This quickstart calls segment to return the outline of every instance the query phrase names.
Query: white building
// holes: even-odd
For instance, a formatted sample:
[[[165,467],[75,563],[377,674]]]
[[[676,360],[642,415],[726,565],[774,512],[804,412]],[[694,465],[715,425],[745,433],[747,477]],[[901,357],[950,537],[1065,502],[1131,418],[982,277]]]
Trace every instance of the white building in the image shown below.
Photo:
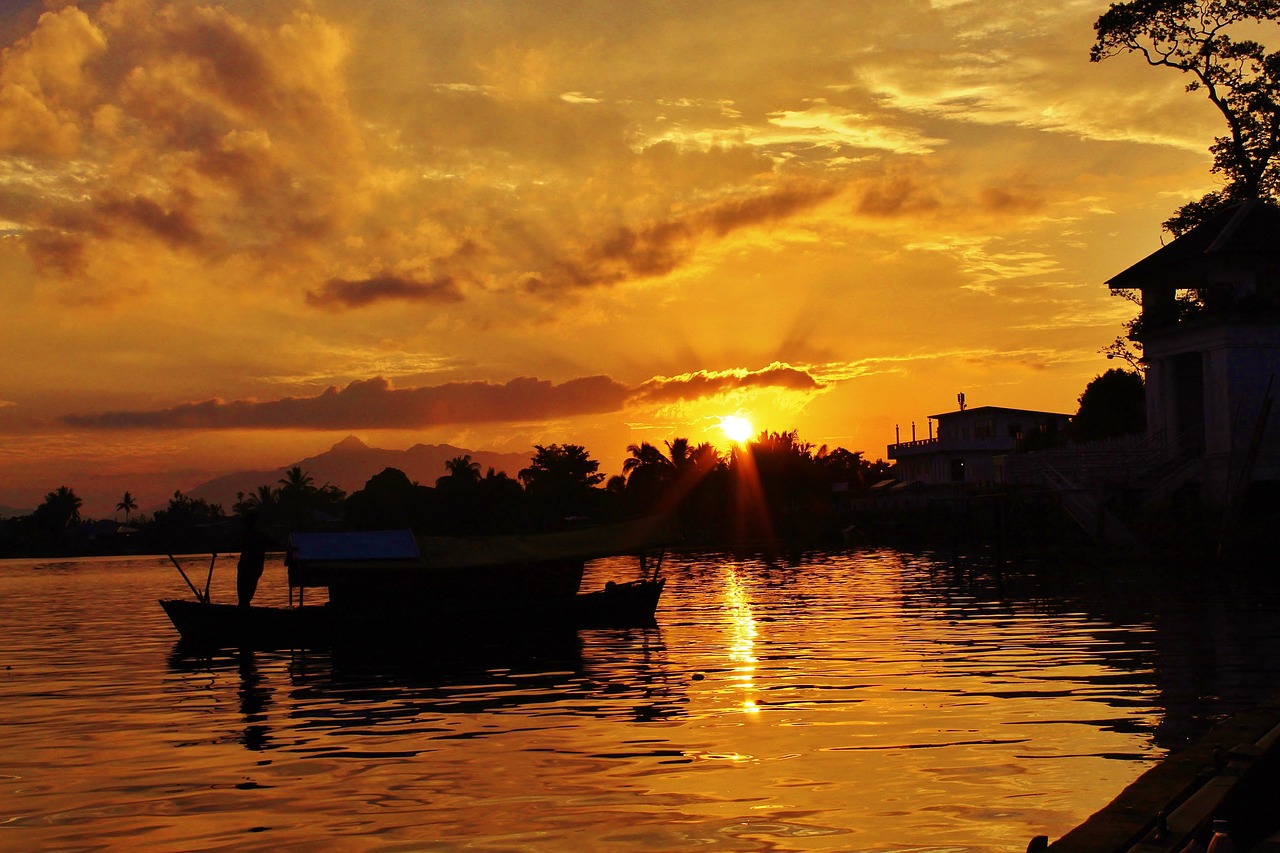
[[[1013,452],[1035,433],[1056,434],[1067,426],[1071,417],[1066,414],[989,406],[984,406],[928,416],[937,423],[936,432],[928,438],[892,444],[887,447],[888,457],[897,461],[896,474],[900,484],[915,481],[930,484],[957,483],[990,483],[999,480],[996,458]]]

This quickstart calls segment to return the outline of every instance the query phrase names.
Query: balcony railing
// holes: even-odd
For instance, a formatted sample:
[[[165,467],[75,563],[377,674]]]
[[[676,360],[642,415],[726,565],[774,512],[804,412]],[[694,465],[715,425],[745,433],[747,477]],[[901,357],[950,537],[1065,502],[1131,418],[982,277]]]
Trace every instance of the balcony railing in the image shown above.
[[[904,450],[908,455],[920,452],[927,452],[935,450],[950,452],[983,451],[994,452],[1010,452],[1016,445],[1015,439],[1008,437],[937,437],[897,443],[888,445],[887,452],[890,457]]]
[[[939,438],[931,438],[921,439],[904,442],[899,442],[888,446],[891,453],[894,449],[903,448],[910,448],[938,444]]]

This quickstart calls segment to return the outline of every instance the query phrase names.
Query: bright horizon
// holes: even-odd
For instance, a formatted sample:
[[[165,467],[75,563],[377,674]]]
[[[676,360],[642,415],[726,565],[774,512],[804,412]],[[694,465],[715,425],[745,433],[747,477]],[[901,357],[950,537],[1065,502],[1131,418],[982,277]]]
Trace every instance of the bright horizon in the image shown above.
[[[724,445],[726,418],[882,458],[895,430],[967,403],[1073,413],[1086,382],[1111,366],[1100,353],[1135,309],[1108,295],[1105,280],[1160,247],[1160,221],[1213,186],[1207,149],[1222,120],[1178,75],[1127,56],[1091,65],[1092,25],[1107,3],[1073,1],[1041,9],[984,0],[901,3],[567,4],[227,0],[200,5],[147,0],[83,3],[28,0],[0,10],[0,272],[0,504],[28,510],[61,484],[77,490],[87,515],[107,518],[126,489],[145,507],[234,469],[279,467],[325,450],[349,434],[390,450],[425,443],[513,453],[561,442],[584,445],[607,474],[619,473],[629,444],[682,437]]]

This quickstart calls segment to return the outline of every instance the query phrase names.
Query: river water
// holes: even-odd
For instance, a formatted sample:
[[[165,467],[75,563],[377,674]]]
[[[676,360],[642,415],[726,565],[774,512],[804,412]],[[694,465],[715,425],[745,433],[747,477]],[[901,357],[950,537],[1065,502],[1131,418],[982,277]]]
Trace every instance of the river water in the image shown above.
[[[156,598],[190,595],[166,558],[142,557],[0,563],[0,850],[227,850],[301,848],[332,850],[905,851],[1019,851],[1038,833],[1056,838],[1091,814],[1159,759],[1222,716],[1280,688],[1280,599],[1271,591],[1208,580],[1128,583],[1105,579],[1047,589],[1029,573],[960,572],[927,554],[873,551],[807,554],[785,563],[718,554],[670,556],[663,570],[669,580],[654,629],[584,631],[556,644],[388,659],[309,652],[232,652],[203,657],[182,653]],[[258,603],[283,602],[283,569],[275,560],[264,577]],[[223,558],[213,580],[214,600],[234,600],[233,559]],[[590,584],[624,571],[608,560],[589,567]],[[200,583],[208,561],[192,557],[184,563]]]

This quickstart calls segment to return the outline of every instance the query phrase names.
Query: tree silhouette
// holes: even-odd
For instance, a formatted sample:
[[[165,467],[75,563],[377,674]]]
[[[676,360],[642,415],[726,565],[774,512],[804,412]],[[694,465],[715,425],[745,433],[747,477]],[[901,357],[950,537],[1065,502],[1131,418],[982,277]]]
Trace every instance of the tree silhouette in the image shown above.
[[[589,513],[594,505],[593,490],[606,476],[598,472],[599,463],[591,458],[583,446],[571,444],[552,444],[547,446],[536,445],[530,466],[520,471],[518,475],[544,523],[558,524],[569,517]]]
[[[512,532],[525,529],[527,522],[526,494],[519,482],[503,472],[498,472],[490,466],[485,476],[479,483],[479,512],[476,519],[478,526],[476,532],[483,533]]]
[[[314,479],[307,473],[303,472],[300,466],[295,465],[286,470],[286,475],[278,481],[282,491],[292,494],[303,494],[314,485]]]
[[[678,471],[688,468],[693,463],[693,448],[687,438],[677,437],[664,443],[668,450],[668,457],[672,466]]]
[[[1113,368],[1094,378],[1078,398],[1079,408],[1070,425],[1070,437],[1078,443],[1142,432],[1146,427],[1144,378],[1138,373],[1117,368]]]
[[[117,511],[123,511],[125,514],[125,521],[128,523],[132,511],[137,509],[137,504],[130,491],[125,491],[120,502],[115,507]]]
[[[465,454],[445,461],[445,467],[447,472],[445,476],[437,480],[437,487],[442,486],[442,481],[447,480],[456,485],[477,485],[481,480],[481,467],[479,463],[472,460],[470,454]]]
[[[433,490],[410,480],[402,470],[387,468],[369,479],[363,488],[354,492],[346,499],[344,509],[347,523],[356,530],[397,529],[408,528],[425,533],[436,514]]]
[[[237,492],[237,501],[233,508],[235,512],[242,515],[252,512],[261,516],[270,514],[278,502],[279,492],[268,485],[264,484],[257,487],[255,491],[247,495],[242,492]]]
[[[279,480],[280,488],[274,493],[280,517],[290,530],[310,530],[328,518],[336,518],[341,512],[346,495],[342,490],[327,483],[317,488],[311,475],[295,465],[286,470],[285,476]]]
[[[77,496],[72,489],[64,485],[54,491],[47,493],[41,505],[37,507],[33,514],[38,526],[51,533],[60,534],[68,528],[81,522],[80,509],[83,500]]]
[[[635,509],[646,510],[660,500],[674,478],[675,469],[673,463],[656,446],[643,441],[640,445],[632,444],[627,447],[629,455],[624,461],[622,468],[626,483],[626,491],[629,501]]]
[[[1280,184],[1280,168],[1276,163],[1280,142],[1280,52],[1268,53],[1264,45],[1251,39],[1236,39],[1231,32],[1257,33],[1259,24],[1280,19],[1280,0],[1135,0],[1113,4],[1094,24],[1097,37],[1089,56],[1096,62],[1121,53],[1138,53],[1152,66],[1173,68],[1193,77],[1186,90],[1203,90],[1227,122],[1229,135],[1216,138],[1210,148],[1214,159],[1212,171],[1226,179],[1226,187],[1184,205],[1163,226],[1173,234],[1181,235],[1227,204],[1253,198],[1272,198]]]

